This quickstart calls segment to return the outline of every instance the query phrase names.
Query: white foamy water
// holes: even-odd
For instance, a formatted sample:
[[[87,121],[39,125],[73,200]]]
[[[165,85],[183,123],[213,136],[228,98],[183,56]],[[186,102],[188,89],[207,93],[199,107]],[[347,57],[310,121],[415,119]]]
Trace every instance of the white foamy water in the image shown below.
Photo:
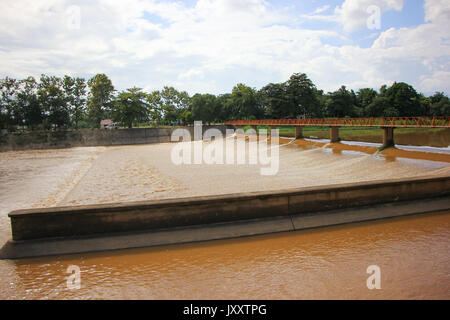
[[[317,148],[303,149],[290,143],[278,146],[279,156],[279,170],[274,176],[261,176],[260,168],[268,165],[249,164],[249,143],[247,143],[245,164],[190,164],[174,165],[171,160],[171,151],[175,144],[165,144],[124,146],[12,152],[2,153],[0,160],[0,193],[2,220],[9,211],[20,208],[74,205],[145,200],[271,190],[397,178],[449,173],[450,169],[447,163],[407,159],[388,161],[379,155],[372,155],[351,151],[334,152],[328,148]],[[203,147],[213,144],[219,144],[223,141],[204,142]],[[224,159],[228,151],[224,142]],[[7,224],[5,220],[2,226],[4,231]],[[236,145],[234,151],[236,158]]]

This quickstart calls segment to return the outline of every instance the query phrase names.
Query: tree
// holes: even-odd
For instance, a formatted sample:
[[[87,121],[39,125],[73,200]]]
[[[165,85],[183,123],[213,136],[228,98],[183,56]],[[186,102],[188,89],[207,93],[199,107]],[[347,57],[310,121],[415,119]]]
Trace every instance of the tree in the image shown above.
[[[317,106],[315,109],[315,117],[316,117],[320,118],[324,116],[325,112],[325,106],[326,96],[323,91],[316,88],[314,91],[315,91],[316,100],[317,102]]]
[[[385,110],[387,110],[391,107],[389,99],[385,97],[381,96],[376,98],[365,108],[365,112],[367,116],[372,117],[379,117],[384,116],[385,112]],[[388,113],[392,113],[391,109]]]
[[[148,94],[146,98],[148,106],[148,112],[149,118],[157,123],[161,122],[163,115],[163,111],[160,92],[156,90],[149,94]]]
[[[193,112],[188,109],[185,109],[181,114],[181,119],[184,125],[185,124],[191,124],[193,123],[195,119],[192,113]]]
[[[308,117],[313,117],[317,116],[320,112],[318,106],[318,102],[316,94],[316,88],[312,81],[308,78],[306,74],[302,73],[294,73],[286,83],[286,91],[288,106],[288,113],[292,118],[296,118],[297,116]]]
[[[97,74],[86,82],[83,78],[67,76],[60,77],[42,75],[38,82],[32,77],[20,80],[9,78],[0,79],[0,129],[14,130],[19,125],[33,130],[40,127],[47,128],[78,127],[87,117],[97,128],[102,119],[111,117],[131,128],[133,124],[152,119],[158,123],[191,123],[195,120],[201,120],[208,123],[239,119],[315,117],[350,117],[437,116],[450,116],[450,99],[441,92],[436,92],[433,96],[427,97],[415,90],[412,86],[402,82],[395,83],[391,86],[383,85],[378,92],[370,88],[363,88],[355,92],[343,86],[337,90],[326,94],[317,88],[305,73],[294,73],[285,83],[270,83],[258,91],[241,83],[233,87],[232,92],[216,96],[211,94],[197,94],[190,98],[187,92],[166,86],[149,94],[144,93],[140,88],[133,88],[120,92],[116,100],[114,96],[115,90],[110,79],[104,74]],[[90,92],[86,96],[88,86]]]
[[[90,89],[90,92],[88,100],[88,107],[89,117],[93,120],[95,127],[100,127],[100,121],[106,117],[109,113],[111,106],[114,91],[114,87],[110,79],[104,74],[97,74],[92,78],[88,80],[88,85]]]
[[[39,101],[37,89],[38,89],[38,84],[33,77],[27,77],[29,78],[20,81],[19,84],[20,89],[17,93],[17,103],[21,111],[21,116],[25,124],[32,130],[36,129],[43,122],[44,118],[43,110],[43,106]]]
[[[1,94],[0,99],[0,128],[5,129],[17,124],[23,120],[18,118],[19,114],[17,107],[17,102],[15,98],[16,93],[18,89],[18,84],[17,80],[12,78],[6,77],[0,81],[0,90]]]
[[[146,99],[147,95],[143,92],[141,88],[134,87],[126,90],[119,93],[113,104],[112,112],[113,120],[125,124],[128,128],[132,128],[133,122],[140,122],[144,119],[148,119],[147,118],[148,113]]]
[[[300,116],[303,117],[317,117],[322,115],[320,99],[323,91],[318,91],[312,81],[303,73],[294,73],[287,82],[277,84],[271,83],[262,88],[260,91],[266,115],[272,118],[296,118]]]
[[[333,117],[344,117],[348,116],[352,117],[357,115],[356,104],[356,96],[353,90],[348,91],[345,86],[341,86],[341,88],[334,92],[329,93],[326,101],[325,102],[325,108],[326,116]]]
[[[160,105],[160,108],[163,112],[163,117],[166,122],[170,123],[174,123],[180,121],[182,117],[182,113],[189,107],[189,96],[186,91],[180,92],[174,88],[165,86],[161,92],[159,92],[160,97],[159,101]]]
[[[264,106],[265,106],[266,115],[270,118],[285,118],[289,117],[288,102],[286,92],[286,88],[285,84],[278,84],[270,83],[261,89],[260,92]]]
[[[423,110],[423,106],[420,102],[420,96],[413,87],[403,82],[398,83],[394,83],[390,88],[386,90],[384,96],[387,97],[391,105],[391,108],[396,109],[398,116],[419,116],[425,114],[427,110]]]
[[[173,123],[181,121],[188,114],[184,112],[189,110],[190,97],[186,91],[179,92],[175,88],[166,86],[160,91],[156,90],[151,93],[147,96],[147,101],[149,105],[149,111],[150,117],[154,120],[158,122],[162,121],[166,123]]]
[[[232,109],[232,105],[231,94],[229,93],[225,93],[227,94],[222,94],[217,96],[217,107],[215,117],[215,121],[218,122],[222,122],[227,121],[233,119],[232,117],[232,113],[227,111]]]
[[[73,78],[66,75],[63,79],[63,86],[68,105],[72,123],[75,128],[78,128],[80,122],[84,117],[86,110],[86,84],[85,79],[77,77],[78,78]]]
[[[441,92],[437,92],[432,96],[430,98],[430,111],[431,115],[436,116],[449,116],[450,114],[450,99]]]
[[[195,94],[191,99],[192,117],[194,121],[201,121],[205,123],[209,123],[213,122],[216,118],[216,114],[219,107],[218,101],[215,95],[209,94]]]
[[[367,115],[367,107],[376,99],[378,95],[377,91],[371,88],[363,88],[358,91],[356,97],[356,104],[360,111],[358,116],[363,116]]]
[[[64,91],[62,79],[54,76],[41,75],[37,93],[39,102],[46,117],[47,123],[47,128],[49,128],[53,125],[59,128],[70,125],[70,118],[67,101]]]
[[[379,91],[379,95],[381,96],[385,96],[387,91],[387,89],[388,89],[386,84],[382,85]]]
[[[229,101],[232,114],[233,118],[252,119],[256,119],[260,118],[264,116],[264,110],[261,101],[260,96],[256,90],[243,84],[238,84],[233,88]]]

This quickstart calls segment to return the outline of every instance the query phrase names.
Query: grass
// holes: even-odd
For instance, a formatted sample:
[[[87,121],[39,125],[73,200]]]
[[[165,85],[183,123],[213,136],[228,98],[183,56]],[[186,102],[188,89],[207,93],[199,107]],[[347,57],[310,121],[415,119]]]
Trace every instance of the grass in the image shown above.
[[[351,140],[358,137],[379,138],[383,137],[383,132],[380,128],[360,127],[339,127],[339,135],[342,140]],[[329,127],[325,127],[303,126],[303,137],[311,137],[323,139],[329,139]],[[445,128],[395,128],[395,136],[406,134],[417,133],[437,133],[446,130]],[[294,136],[294,127],[282,126],[278,127],[280,136]],[[263,129],[269,129],[269,126],[258,126],[258,130]],[[249,126],[245,126],[244,131],[252,127]]]

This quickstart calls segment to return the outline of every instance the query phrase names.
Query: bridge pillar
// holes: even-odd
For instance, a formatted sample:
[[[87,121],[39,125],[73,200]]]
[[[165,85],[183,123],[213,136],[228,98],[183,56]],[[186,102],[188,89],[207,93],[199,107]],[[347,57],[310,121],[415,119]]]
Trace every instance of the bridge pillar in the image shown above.
[[[295,126],[295,139],[302,139],[303,137],[302,128],[304,127],[300,126]]]
[[[331,143],[335,143],[340,141],[339,134],[339,127],[335,126],[331,127],[330,128],[330,141]]]
[[[277,126],[275,125],[271,125],[270,128],[270,133],[269,131],[268,136],[271,136],[272,134],[272,130],[278,129],[277,128]]]
[[[386,149],[384,148],[394,147],[395,143],[394,142],[394,127],[383,127],[383,144],[381,148]]]
[[[234,125],[235,129],[235,135],[237,132],[237,130],[243,130],[243,125]],[[237,134],[235,137],[236,138],[238,138]]]

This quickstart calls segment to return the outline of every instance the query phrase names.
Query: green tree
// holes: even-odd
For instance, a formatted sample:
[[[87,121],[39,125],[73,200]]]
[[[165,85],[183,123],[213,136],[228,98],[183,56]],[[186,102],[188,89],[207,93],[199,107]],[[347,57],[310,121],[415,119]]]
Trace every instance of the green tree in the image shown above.
[[[12,78],[7,77],[0,80],[0,90],[1,94],[0,99],[0,129],[12,129],[12,126],[21,123],[22,119],[17,109],[17,102],[15,96],[18,90],[19,85],[17,80]]]
[[[372,117],[380,117],[385,115],[385,110],[389,110],[387,114],[392,114],[394,110],[390,110],[391,106],[389,99],[383,96],[378,96],[380,97],[376,97],[365,109],[365,112],[367,116]]]
[[[140,123],[144,118],[146,121],[148,114],[147,104],[146,100],[147,96],[144,92],[143,93],[141,88],[134,87],[126,90],[119,93],[113,104],[112,114],[114,121],[120,122],[127,126],[127,127],[132,129],[133,123]]]
[[[185,124],[192,124],[194,121],[194,117],[192,111],[188,109],[185,109],[181,114],[181,119],[184,125]]]
[[[205,123],[210,123],[216,120],[217,111],[220,105],[215,95],[209,94],[195,94],[191,99],[192,117],[194,121],[201,121]]]
[[[397,110],[398,116],[420,116],[425,114],[427,112],[423,108],[423,106],[420,102],[420,96],[413,87],[403,82],[395,83],[387,90],[383,96],[387,97],[391,105],[390,107]]]
[[[163,115],[163,109],[161,99],[160,91],[156,90],[149,94],[148,93],[146,99],[148,106],[148,110],[149,118],[156,123],[160,123],[162,121]]]
[[[288,101],[286,91],[286,87],[285,83],[273,84],[275,83],[270,83],[261,89],[260,92],[264,106],[265,112],[267,117],[276,119],[281,118],[287,118],[290,114],[288,105]]]
[[[321,102],[323,92],[318,90],[310,79],[303,73],[294,73],[289,79],[289,80],[283,83],[271,83],[262,88],[260,92],[266,116],[272,118],[286,118],[309,117],[317,117],[322,115]]]
[[[358,116],[366,116],[367,114],[367,108],[375,99],[378,95],[377,91],[371,88],[363,88],[358,91],[356,97],[356,104],[360,111]]]
[[[437,92],[432,96],[430,98],[430,111],[431,115],[436,116],[449,116],[450,114],[450,99],[441,92]]]
[[[230,93],[226,93],[217,96],[217,107],[215,117],[215,121],[218,122],[223,122],[234,119],[233,116],[232,112],[228,111],[232,109],[232,104],[231,95]]]
[[[387,91],[387,89],[388,89],[386,84],[385,84],[383,85],[382,85],[379,91],[379,96],[385,96]]]
[[[29,78],[20,81],[19,84],[20,89],[17,93],[17,103],[20,109],[21,109],[21,113],[24,123],[32,130],[36,129],[44,121],[43,106],[39,100],[37,91],[38,89],[38,84],[33,77],[27,77]]]
[[[90,119],[93,121],[94,126],[100,127],[100,121],[110,114],[111,104],[113,100],[114,87],[110,79],[104,74],[97,74],[92,78],[88,80],[88,84],[90,91],[88,99],[88,111]]]
[[[189,108],[189,104],[190,100],[189,96],[186,91],[179,92],[174,88],[165,86],[159,93],[160,98],[158,100],[160,104],[159,109],[162,110],[164,120],[168,123],[174,123],[182,120],[182,114],[185,110]]]
[[[325,112],[325,106],[326,96],[323,91],[316,88],[314,91],[315,91],[315,93],[317,104],[315,111],[314,117],[320,118],[323,117],[323,116]]]
[[[230,106],[232,113],[233,117],[245,119],[258,119],[264,117],[264,111],[260,96],[256,90],[243,84],[237,84],[233,89],[230,98]]]
[[[356,94],[352,91],[354,90],[348,91],[345,86],[341,86],[341,88],[334,92],[329,93],[325,102],[325,112],[328,117],[345,117],[347,116],[352,117],[357,116],[356,101]]]
[[[319,105],[316,94],[316,88],[312,81],[308,78],[306,74],[302,73],[294,73],[286,83],[286,93],[288,104],[288,113],[292,118],[296,118],[297,116],[308,117],[316,117],[320,112],[318,107]]]
[[[78,128],[80,120],[84,119],[86,108],[86,82],[84,78],[65,76],[63,79],[63,86],[65,93],[68,105],[72,123],[75,128]]]
[[[54,76],[41,75],[37,93],[39,102],[46,117],[47,123],[47,128],[54,126],[58,128],[61,128],[70,124],[70,115],[67,100],[64,92],[62,79]]]

